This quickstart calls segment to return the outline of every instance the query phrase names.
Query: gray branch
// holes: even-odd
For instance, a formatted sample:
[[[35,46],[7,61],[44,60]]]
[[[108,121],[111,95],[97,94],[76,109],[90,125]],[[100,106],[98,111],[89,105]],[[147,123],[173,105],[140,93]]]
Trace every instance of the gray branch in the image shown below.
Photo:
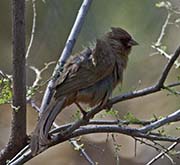
[[[80,32],[86,16],[91,4],[92,0],[84,0],[79,11],[74,24],[71,31],[61,55],[53,73],[53,79],[49,81],[48,85],[45,92],[42,102],[40,110],[40,113],[42,113],[45,108],[46,108],[50,101],[53,93],[54,92],[52,89],[55,83],[55,82],[60,75],[60,71],[62,71],[62,68],[66,61],[69,57],[71,53],[77,38]]]
[[[174,148],[179,144],[178,142],[174,142],[171,146],[170,145],[166,151],[163,151],[160,153],[147,163],[145,164],[148,165],[152,165],[152,164],[163,156]]]

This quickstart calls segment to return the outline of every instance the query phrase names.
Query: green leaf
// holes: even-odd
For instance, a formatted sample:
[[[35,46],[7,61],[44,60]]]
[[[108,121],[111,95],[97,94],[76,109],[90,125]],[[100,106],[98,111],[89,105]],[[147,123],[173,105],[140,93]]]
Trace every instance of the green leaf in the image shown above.
[[[78,151],[84,147],[84,144],[81,144],[77,146],[73,149],[76,151]]]
[[[11,83],[9,79],[3,78],[1,79],[0,80],[0,104],[3,104],[10,103],[12,99],[12,94]]]
[[[179,95],[175,89],[168,87],[164,87],[165,91],[166,90],[171,94],[175,95],[175,96]]]
[[[162,1],[155,4],[155,6],[159,8],[160,8],[164,7],[168,9],[172,8],[172,5],[170,1]]]
[[[124,117],[124,119],[129,121],[129,122],[133,124],[134,123],[139,122],[141,121],[132,114],[133,113],[128,112]]]
[[[175,23],[180,23],[180,18],[178,19],[177,20],[176,18]]]
[[[117,112],[119,111],[112,108],[111,109],[106,111],[106,114],[109,115],[116,117],[117,117],[119,112]]]
[[[79,120],[81,118],[81,114],[80,110],[77,110],[73,116],[72,116],[75,120]]]
[[[167,46],[161,45],[160,48],[164,51],[166,51],[167,50]]]
[[[160,8],[165,6],[165,2],[163,1],[159,2],[154,5],[159,8]]]

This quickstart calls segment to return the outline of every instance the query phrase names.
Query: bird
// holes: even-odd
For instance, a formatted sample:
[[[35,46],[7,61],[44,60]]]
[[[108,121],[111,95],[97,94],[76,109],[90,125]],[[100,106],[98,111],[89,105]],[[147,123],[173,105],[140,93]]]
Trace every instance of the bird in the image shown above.
[[[33,155],[37,154],[39,150],[42,146],[46,146],[51,140],[51,138],[48,134],[55,119],[58,114],[66,107],[74,103],[78,105],[81,103],[87,104],[88,106],[93,107],[98,105],[103,107],[107,102],[113,91],[118,84],[122,83],[123,77],[123,73],[127,65],[129,55],[133,46],[138,45],[138,42],[125,30],[119,27],[112,27],[111,30],[106,33],[99,39],[97,39],[94,48],[87,48],[76,55],[70,57],[64,66],[60,76],[57,80],[53,88],[54,92],[53,96],[49,104],[45,110],[40,114],[40,118],[32,135],[30,144],[32,153]],[[86,115],[86,112],[81,108],[82,115]]]

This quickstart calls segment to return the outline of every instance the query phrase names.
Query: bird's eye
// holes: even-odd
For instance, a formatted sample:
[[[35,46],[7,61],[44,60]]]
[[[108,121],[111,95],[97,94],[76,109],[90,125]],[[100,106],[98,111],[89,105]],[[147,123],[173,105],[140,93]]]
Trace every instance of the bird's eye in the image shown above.
[[[130,40],[129,38],[124,38],[120,40],[124,46],[128,47],[128,44]]]

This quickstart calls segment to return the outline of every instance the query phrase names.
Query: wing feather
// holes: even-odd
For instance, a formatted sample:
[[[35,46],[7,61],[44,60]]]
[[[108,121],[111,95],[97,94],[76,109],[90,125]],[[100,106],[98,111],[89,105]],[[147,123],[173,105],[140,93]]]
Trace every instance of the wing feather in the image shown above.
[[[86,88],[93,85],[100,80],[112,73],[114,67],[115,61],[115,57],[112,52],[110,46],[105,41],[101,40],[97,40],[96,46],[94,50],[89,54],[86,52],[79,55],[70,60],[65,67],[61,77],[56,87],[55,98],[73,93],[78,91],[79,90]]]

